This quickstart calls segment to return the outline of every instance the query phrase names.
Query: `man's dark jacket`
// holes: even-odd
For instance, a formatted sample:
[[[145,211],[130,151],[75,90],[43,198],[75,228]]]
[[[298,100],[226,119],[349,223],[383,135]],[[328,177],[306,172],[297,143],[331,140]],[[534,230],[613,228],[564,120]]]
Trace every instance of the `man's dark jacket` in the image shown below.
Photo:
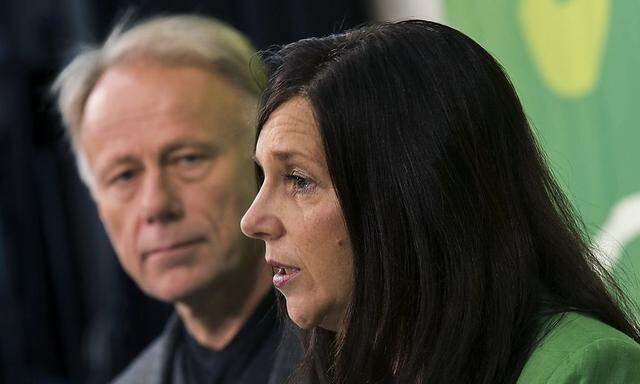
[[[156,338],[111,384],[184,384],[179,376],[172,374],[175,353],[180,337],[181,324],[179,319],[175,314],[169,321],[162,334]],[[287,324],[283,326],[281,342],[276,351],[276,355],[273,367],[269,374],[265,373],[265,379],[264,383],[246,382],[241,380],[238,384],[283,384],[295,368],[302,356],[302,351],[299,341],[295,335],[291,325]]]

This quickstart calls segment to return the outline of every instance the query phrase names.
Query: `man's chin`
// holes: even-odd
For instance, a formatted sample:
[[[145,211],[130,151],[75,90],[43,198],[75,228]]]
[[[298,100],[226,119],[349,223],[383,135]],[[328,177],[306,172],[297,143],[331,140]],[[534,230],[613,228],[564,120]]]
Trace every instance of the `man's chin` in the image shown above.
[[[154,299],[170,304],[174,304],[187,301],[191,295],[191,291],[187,290],[181,290],[177,289],[165,290],[154,289],[152,290],[144,291],[145,294]]]
[[[197,296],[199,292],[207,285],[204,282],[200,283],[195,278],[187,279],[170,278],[169,276],[165,276],[152,284],[150,284],[143,290],[145,294],[157,300],[172,304],[183,302],[188,302],[192,297]]]

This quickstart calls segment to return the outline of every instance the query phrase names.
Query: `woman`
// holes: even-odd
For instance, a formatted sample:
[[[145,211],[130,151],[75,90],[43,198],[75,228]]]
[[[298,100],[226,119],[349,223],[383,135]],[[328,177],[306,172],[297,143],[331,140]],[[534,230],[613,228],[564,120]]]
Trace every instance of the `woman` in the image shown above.
[[[263,97],[255,153],[260,191],[241,222],[244,233],[266,241],[266,260],[274,269],[273,283],[285,298],[288,315],[303,331],[307,353],[301,372],[313,381],[337,383],[615,383],[640,382],[640,337],[637,329],[609,292],[619,292],[592,256],[569,204],[544,163],[512,85],[495,60],[473,40],[448,27],[422,20],[376,25],[325,38],[303,40],[283,48],[271,58],[272,72]]]

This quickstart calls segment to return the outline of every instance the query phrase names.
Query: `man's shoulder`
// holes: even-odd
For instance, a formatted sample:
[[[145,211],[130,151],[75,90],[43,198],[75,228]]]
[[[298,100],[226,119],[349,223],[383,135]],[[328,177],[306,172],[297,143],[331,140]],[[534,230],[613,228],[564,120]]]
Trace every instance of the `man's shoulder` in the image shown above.
[[[169,372],[168,365],[172,363],[172,353],[175,346],[174,340],[180,323],[174,315],[169,321],[164,331],[131,362],[124,371],[119,374],[112,382],[112,384],[135,384],[140,383],[159,384],[163,382],[163,378]]]
[[[111,384],[136,384],[140,383],[151,384],[158,384],[170,382],[171,369],[176,347],[176,341],[181,327],[178,317],[174,315],[165,328],[162,334],[153,341],[146,349],[141,352],[129,366],[113,380]],[[274,364],[269,375],[269,384],[279,384],[285,382],[295,369],[302,357],[303,351],[294,326],[286,320],[277,336],[280,338],[275,354]]]
[[[163,351],[166,337],[162,335],[157,338],[131,362],[128,367],[113,380],[112,384],[152,383],[157,382],[161,373],[160,361]]]

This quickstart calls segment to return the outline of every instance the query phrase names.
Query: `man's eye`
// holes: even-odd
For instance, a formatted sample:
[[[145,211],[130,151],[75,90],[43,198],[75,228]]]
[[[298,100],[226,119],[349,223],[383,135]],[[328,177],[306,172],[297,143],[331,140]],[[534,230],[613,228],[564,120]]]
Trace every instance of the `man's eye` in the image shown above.
[[[177,163],[181,165],[190,166],[199,164],[203,162],[205,158],[203,155],[197,154],[189,154],[187,155],[179,156],[176,161]]]
[[[110,184],[121,183],[125,183],[131,180],[135,177],[136,173],[134,170],[127,170],[119,173],[114,176],[111,180]]]
[[[168,164],[169,167],[175,174],[188,180],[195,180],[207,175],[210,168],[213,162],[213,157],[206,153],[198,153],[194,152],[192,153],[176,154],[176,156],[170,158]]]

